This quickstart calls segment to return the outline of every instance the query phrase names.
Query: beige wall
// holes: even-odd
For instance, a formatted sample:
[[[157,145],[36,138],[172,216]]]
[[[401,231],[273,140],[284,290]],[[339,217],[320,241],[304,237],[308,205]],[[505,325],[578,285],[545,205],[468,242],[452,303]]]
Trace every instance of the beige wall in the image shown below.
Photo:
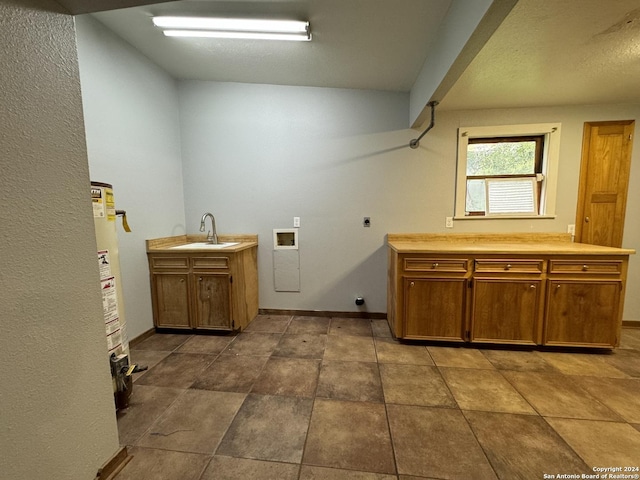
[[[49,0],[26,0],[21,2],[11,1],[0,2],[0,162],[3,171],[0,177],[0,363],[2,367],[0,375],[0,477],[8,479],[94,479],[99,467],[119,448],[102,313],[94,232],[89,192],[89,181],[74,30],[72,17],[54,12],[61,7]]]

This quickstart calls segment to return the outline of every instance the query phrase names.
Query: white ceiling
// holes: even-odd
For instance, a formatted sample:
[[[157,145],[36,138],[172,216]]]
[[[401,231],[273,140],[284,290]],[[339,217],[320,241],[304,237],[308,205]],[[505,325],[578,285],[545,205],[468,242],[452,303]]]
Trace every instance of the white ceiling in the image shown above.
[[[473,109],[573,105],[587,105],[629,103],[640,103],[640,0],[520,0],[440,103],[439,109]]]
[[[188,0],[96,13],[96,18],[176,78],[207,80],[401,91],[409,91],[422,67],[429,47],[452,0],[260,0],[246,1]],[[287,42],[165,37],[151,22],[152,15],[192,15],[266,17],[309,20],[313,38],[311,42]]]
[[[176,78],[312,86],[410,91],[424,63],[435,37],[452,0],[187,0],[96,13],[95,17]],[[640,0],[519,0],[508,16],[451,88],[441,88],[438,109],[473,109],[585,104],[640,103]],[[179,13],[309,19],[313,35],[312,42],[264,42],[232,40],[168,38],[151,25],[151,15]],[[63,5],[77,0],[57,0]]]

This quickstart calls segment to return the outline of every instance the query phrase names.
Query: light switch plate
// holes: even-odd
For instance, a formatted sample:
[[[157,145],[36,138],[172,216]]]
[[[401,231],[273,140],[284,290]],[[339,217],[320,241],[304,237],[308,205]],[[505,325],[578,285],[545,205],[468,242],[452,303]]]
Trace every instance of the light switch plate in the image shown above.
[[[293,227],[295,228],[300,227],[300,217],[293,217]]]

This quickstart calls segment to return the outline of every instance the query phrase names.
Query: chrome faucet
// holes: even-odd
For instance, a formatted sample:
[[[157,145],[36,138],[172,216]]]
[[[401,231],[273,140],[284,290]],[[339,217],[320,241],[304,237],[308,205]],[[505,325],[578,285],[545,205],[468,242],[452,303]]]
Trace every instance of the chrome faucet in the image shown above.
[[[211,220],[212,228],[212,232],[210,231],[207,232],[207,242],[213,244],[218,244],[218,240],[216,230],[215,217],[210,213],[206,213],[201,217],[200,232],[205,232],[205,221],[208,216]]]

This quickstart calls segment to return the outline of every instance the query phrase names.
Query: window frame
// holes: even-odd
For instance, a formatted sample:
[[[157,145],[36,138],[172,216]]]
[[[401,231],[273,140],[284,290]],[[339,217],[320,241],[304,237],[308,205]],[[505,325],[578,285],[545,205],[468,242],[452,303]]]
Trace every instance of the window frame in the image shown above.
[[[543,124],[532,124],[497,126],[471,127],[459,127],[458,132],[458,151],[456,180],[455,219],[461,219],[550,218],[555,218],[557,179],[561,123],[545,123]],[[540,137],[544,137],[543,148],[541,159],[540,171],[529,176],[537,176],[538,186],[539,209],[537,214],[507,214],[493,215],[470,212],[466,212],[467,176],[467,148],[470,143],[479,143],[483,141],[511,137],[518,139],[525,137]],[[505,175],[500,177],[513,177],[518,178],[524,177],[528,175]],[[493,176],[481,176],[484,178]]]

